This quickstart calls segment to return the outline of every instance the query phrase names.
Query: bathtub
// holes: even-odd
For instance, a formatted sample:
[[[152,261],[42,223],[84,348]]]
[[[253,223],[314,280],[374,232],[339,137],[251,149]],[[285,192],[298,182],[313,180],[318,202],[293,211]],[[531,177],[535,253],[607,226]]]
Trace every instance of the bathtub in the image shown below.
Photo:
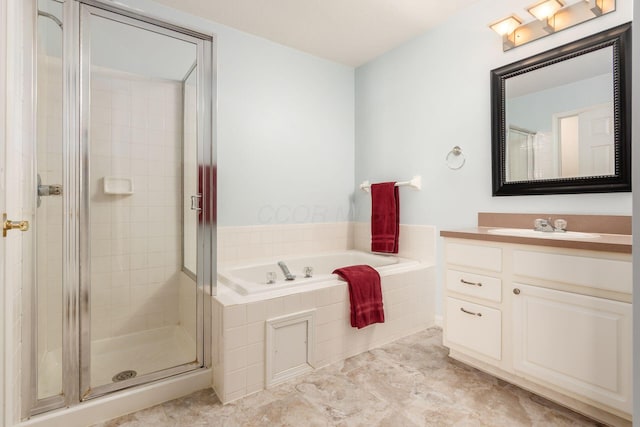
[[[298,287],[321,282],[338,280],[338,276],[332,273],[335,269],[347,266],[364,264],[372,266],[383,276],[406,270],[418,265],[419,261],[388,255],[380,255],[354,250],[298,257],[285,257],[262,263],[225,269],[221,269],[218,273],[218,281],[242,295],[251,295],[271,291]],[[284,261],[292,274],[296,276],[295,280],[287,281],[277,263],[279,261]],[[275,272],[277,278],[275,283],[267,284],[267,276],[268,272]],[[304,272],[305,267],[311,267],[313,271],[312,277],[305,277]]]

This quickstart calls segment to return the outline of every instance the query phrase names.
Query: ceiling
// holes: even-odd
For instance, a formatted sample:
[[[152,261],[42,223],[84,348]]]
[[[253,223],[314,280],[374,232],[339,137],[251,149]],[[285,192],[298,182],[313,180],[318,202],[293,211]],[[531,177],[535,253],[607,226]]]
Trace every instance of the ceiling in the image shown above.
[[[159,3],[217,22],[332,61],[355,67],[363,64],[439,24],[458,11],[478,0],[241,0],[154,0]]]

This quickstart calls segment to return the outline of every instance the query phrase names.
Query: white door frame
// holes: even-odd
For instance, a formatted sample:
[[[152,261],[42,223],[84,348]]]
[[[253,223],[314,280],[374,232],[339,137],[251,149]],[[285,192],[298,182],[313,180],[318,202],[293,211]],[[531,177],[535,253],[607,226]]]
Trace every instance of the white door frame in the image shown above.
[[[1,136],[2,153],[0,157],[0,206],[12,220],[33,220],[32,215],[24,211],[25,188],[31,184],[23,178],[24,171],[28,169],[35,135],[34,122],[35,107],[34,39],[35,17],[33,1],[7,0],[2,2],[3,38],[0,55],[5,67],[0,73],[2,77],[3,105],[0,109],[0,120],[4,120],[5,134]],[[0,302],[3,311],[2,320],[2,362],[3,390],[0,397],[3,406],[2,421],[4,425],[13,425],[19,421],[22,394],[25,390],[21,382],[22,344],[20,332],[22,328],[24,292],[22,285],[23,261],[23,241],[31,236],[30,232],[23,233],[11,232],[0,242],[0,260],[2,283]]]
[[[4,29],[0,36],[0,129],[5,130],[0,133],[0,211],[4,212],[5,208],[5,160],[6,138],[6,106],[7,102],[6,83],[7,47],[8,28],[7,27],[7,2],[0,0],[0,28]],[[7,322],[3,314],[0,318],[0,384],[3,384],[0,388],[0,423],[3,425],[7,424],[5,405],[5,400],[6,374],[5,355],[7,354],[5,342],[5,327]],[[5,293],[7,289],[6,285],[4,254],[5,256],[5,244],[3,239],[0,243],[0,275],[1,279],[0,302],[0,307],[3,313],[7,312]]]

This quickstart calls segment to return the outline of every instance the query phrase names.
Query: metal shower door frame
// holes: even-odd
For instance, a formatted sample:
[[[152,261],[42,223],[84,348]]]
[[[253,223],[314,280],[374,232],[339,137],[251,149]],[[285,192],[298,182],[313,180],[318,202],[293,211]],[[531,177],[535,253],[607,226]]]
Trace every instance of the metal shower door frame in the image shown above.
[[[205,345],[205,337],[210,336],[210,315],[210,305],[207,296],[211,294],[213,273],[212,234],[216,225],[200,220],[198,233],[197,292],[197,359],[193,362],[161,370],[123,381],[92,388],[90,383],[91,353],[90,318],[90,242],[89,152],[91,49],[90,42],[91,16],[96,16],[182,40],[196,45],[198,65],[198,85],[203,89],[198,91],[198,165],[205,165],[211,168],[213,163],[212,134],[204,117],[212,117],[212,51],[213,47],[212,36],[179,27],[98,1],[90,0],[80,0],[79,39],[80,43],[79,70],[80,151],[78,155],[80,175],[78,193],[80,197],[78,245],[80,265],[79,301],[80,325],[79,360],[80,378],[79,399],[83,401],[123,389],[206,367],[210,364],[210,346]],[[205,205],[214,193],[205,191],[207,198],[203,196],[202,217],[206,217],[211,208]],[[210,188],[211,183],[203,185]],[[208,71],[210,78],[205,77]]]
[[[106,0],[69,0],[64,2],[63,15],[64,26],[63,37],[63,186],[63,271],[63,315],[62,394],[37,400],[37,357],[30,356],[27,378],[24,383],[29,390],[24,394],[23,418],[68,406],[74,406],[91,399],[119,390],[144,384],[195,370],[208,368],[211,364],[211,297],[216,291],[215,281],[216,273],[215,174],[205,174],[201,177],[202,193],[201,215],[208,220],[199,221],[197,235],[197,308],[197,359],[190,363],[165,369],[120,382],[91,388],[90,383],[91,350],[90,299],[90,237],[89,169],[90,71],[90,46],[88,36],[90,28],[90,14],[195,43],[197,51],[197,140],[198,164],[201,170],[215,171],[216,85],[216,63],[215,36],[186,28],[180,25],[144,15],[137,11]],[[30,342],[35,345],[36,335],[35,310],[33,310]]]

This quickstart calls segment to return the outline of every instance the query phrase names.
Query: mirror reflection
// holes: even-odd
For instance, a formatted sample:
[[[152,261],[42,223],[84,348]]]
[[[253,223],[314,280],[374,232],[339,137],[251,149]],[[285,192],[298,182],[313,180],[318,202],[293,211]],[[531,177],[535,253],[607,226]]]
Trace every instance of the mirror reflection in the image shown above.
[[[505,79],[506,153],[506,182],[564,178],[615,175],[615,163],[613,88],[613,47],[609,46],[593,51],[525,73]]]

